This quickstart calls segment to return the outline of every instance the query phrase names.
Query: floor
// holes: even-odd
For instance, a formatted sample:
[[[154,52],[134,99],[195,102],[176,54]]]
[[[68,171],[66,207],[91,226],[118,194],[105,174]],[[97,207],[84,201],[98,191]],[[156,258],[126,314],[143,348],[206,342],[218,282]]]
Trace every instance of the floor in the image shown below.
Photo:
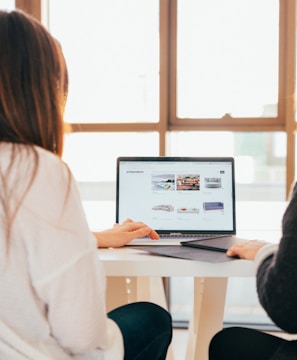
[[[174,360],[184,360],[185,358],[187,342],[188,331],[185,329],[174,329],[173,333],[173,337],[172,344],[174,356]]]

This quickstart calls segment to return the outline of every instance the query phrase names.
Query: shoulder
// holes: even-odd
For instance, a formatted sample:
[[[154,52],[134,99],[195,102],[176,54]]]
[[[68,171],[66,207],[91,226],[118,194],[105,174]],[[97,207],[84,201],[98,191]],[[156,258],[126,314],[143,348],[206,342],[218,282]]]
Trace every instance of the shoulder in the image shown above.
[[[48,193],[49,192],[53,191],[58,197],[66,192],[69,192],[70,187],[77,186],[71,171],[67,164],[58,156],[48,151],[38,147],[35,147],[36,155],[37,158],[36,163],[36,169],[34,178],[32,183],[32,187],[39,191],[41,190],[40,187],[43,189],[42,193],[46,196],[44,193],[45,189]]]
[[[48,175],[53,174],[53,171],[55,175],[54,179],[58,175],[68,175],[65,177],[69,178],[70,175],[71,177],[71,173],[68,167],[65,162],[63,162],[61,158],[54,154],[46,150],[39,147],[34,147],[35,151],[36,149],[38,168],[36,169],[40,172],[44,172]]]
[[[39,147],[5,142],[0,142],[0,167],[1,181],[3,192],[2,196],[10,199],[10,203],[22,203],[23,199],[33,196],[39,201],[43,198],[50,196],[49,192],[52,191],[58,196],[69,190],[69,186],[74,182],[71,172],[66,164],[56,155]]]
[[[56,155],[40,147],[27,145],[4,142],[0,143],[0,151],[1,155],[0,160],[0,168],[3,175],[7,176],[12,180],[16,178],[23,177],[23,179],[29,178],[35,175],[43,172],[46,173],[64,173],[69,175],[69,170],[66,164]]]
[[[23,198],[23,209],[35,216],[46,219],[51,222],[57,222],[61,215],[68,212],[71,204],[76,210],[80,205],[81,200],[76,182],[68,166],[56,155],[37,146],[29,148],[29,151],[22,149],[23,153],[19,152],[21,166],[15,170],[15,175],[21,177],[14,182],[19,189],[20,194],[26,194]]]

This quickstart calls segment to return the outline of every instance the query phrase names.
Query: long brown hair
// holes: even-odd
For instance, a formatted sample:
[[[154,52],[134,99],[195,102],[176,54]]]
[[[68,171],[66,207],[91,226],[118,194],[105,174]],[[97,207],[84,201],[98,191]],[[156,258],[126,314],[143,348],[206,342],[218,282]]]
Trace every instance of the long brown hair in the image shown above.
[[[67,69],[61,49],[58,43],[40,23],[32,17],[18,10],[8,12],[0,10],[0,141],[5,141],[39,146],[61,156],[63,149],[63,112],[68,89],[68,78]]]
[[[44,148],[60,157],[62,156],[64,131],[63,114],[68,88],[68,75],[66,65],[60,45],[50,34],[43,25],[29,15],[19,10],[9,11],[0,11],[0,156],[1,154],[1,144],[10,143],[12,147],[11,155],[5,171],[0,166],[0,205],[3,211],[3,216],[0,220],[0,224],[5,226],[7,241],[10,236],[12,223],[27,191],[33,183],[38,167],[38,155],[34,145]],[[12,201],[13,189],[17,184],[11,185],[9,176],[13,168],[17,168],[23,157],[31,159],[27,177],[16,180],[22,186],[23,192],[16,202]]]

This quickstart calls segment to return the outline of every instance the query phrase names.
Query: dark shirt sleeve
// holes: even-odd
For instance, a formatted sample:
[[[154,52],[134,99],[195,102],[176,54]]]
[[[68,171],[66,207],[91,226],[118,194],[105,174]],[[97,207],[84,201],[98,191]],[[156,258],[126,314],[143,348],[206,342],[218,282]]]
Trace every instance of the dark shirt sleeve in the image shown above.
[[[265,259],[258,269],[257,276],[257,289],[260,302],[274,323],[282,329],[290,333],[297,333],[297,188],[295,184],[291,200],[284,214],[282,222],[282,235],[277,253]]]

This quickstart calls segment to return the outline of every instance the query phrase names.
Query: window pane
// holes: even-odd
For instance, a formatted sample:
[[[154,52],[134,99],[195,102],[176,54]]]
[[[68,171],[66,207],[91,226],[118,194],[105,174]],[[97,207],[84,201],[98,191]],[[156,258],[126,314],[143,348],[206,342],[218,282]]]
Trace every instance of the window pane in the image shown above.
[[[7,10],[11,10],[15,8],[15,0],[0,0],[0,9]]]
[[[170,141],[169,154],[177,156],[235,156],[236,197],[237,201],[282,201],[286,200],[285,189],[286,139],[285,133],[253,133],[211,132],[176,132],[169,135]],[[257,297],[255,279],[251,278],[229,278],[228,285],[224,321],[230,323],[250,324],[254,323],[271,325],[271,321],[260,305]],[[170,281],[170,308],[174,320],[183,322],[189,320],[192,313],[193,289],[193,278],[176,278],[172,277]],[[243,221],[238,217],[238,226]],[[179,292],[182,287],[183,293]]]
[[[69,96],[65,116],[66,122],[157,122],[159,118],[159,0],[89,0],[79,1],[63,0],[49,0],[49,29],[62,45],[69,69],[70,83]]]
[[[235,157],[236,180],[236,192],[237,200],[263,200],[284,201],[286,198],[285,192],[286,174],[286,138],[285,133],[268,133],[214,132],[175,132],[169,134],[170,141],[169,150],[169,155],[184,156],[188,155],[197,156],[231,156]]]
[[[94,200],[111,199],[115,200],[116,161],[117,156],[133,156],[137,155],[150,156],[158,155],[159,138],[157,133],[73,133],[66,135],[63,158],[70,168],[79,184],[82,191],[82,198]]]
[[[177,65],[177,109],[178,117],[201,118],[216,118],[228,113],[235,117],[260,117],[277,116],[278,89],[278,52],[279,22],[279,0],[185,0],[178,2],[178,42]]]

